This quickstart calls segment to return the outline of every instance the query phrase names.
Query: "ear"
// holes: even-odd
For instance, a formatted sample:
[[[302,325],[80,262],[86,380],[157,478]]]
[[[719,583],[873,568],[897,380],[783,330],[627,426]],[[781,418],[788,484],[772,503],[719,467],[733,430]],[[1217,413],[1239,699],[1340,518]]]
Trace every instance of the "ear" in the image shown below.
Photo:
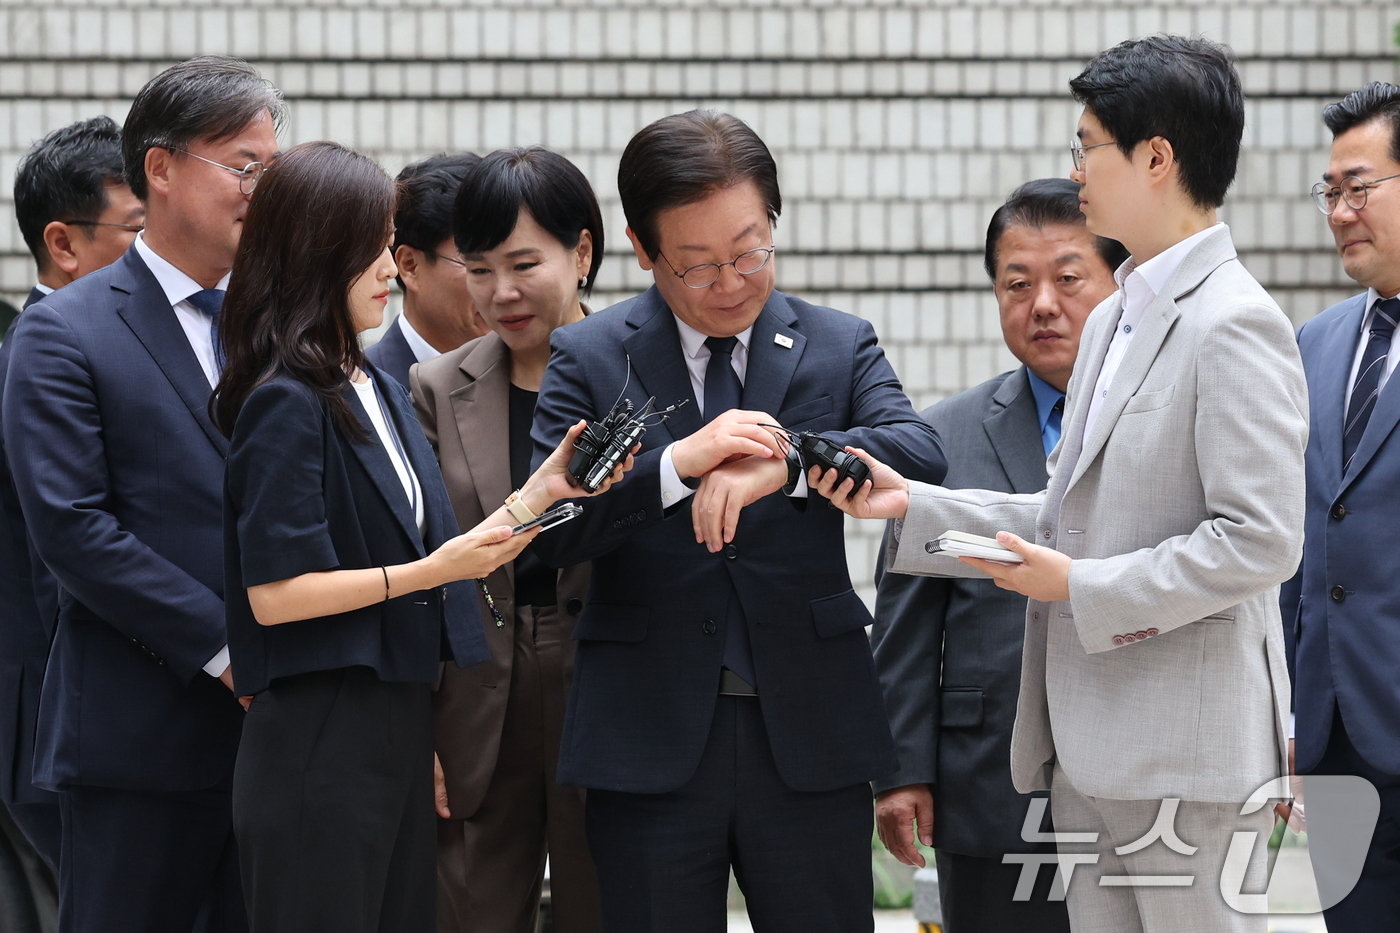
[[[581,280],[587,277],[592,263],[593,245],[591,231],[584,229],[580,231],[578,244],[575,248],[576,258],[576,277]]]
[[[72,243],[72,238],[77,234],[65,223],[58,221],[52,221],[43,229],[43,240],[51,263],[71,279],[78,277],[79,261]]]
[[[1148,172],[1154,179],[1164,177],[1173,171],[1176,165],[1172,143],[1164,137],[1156,136],[1146,141],[1148,163],[1147,164]]]
[[[641,269],[645,271],[651,271],[654,266],[654,262],[647,254],[630,226],[625,228],[626,235],[631,243],[638,262]]]
[[[148,195],[158,193],[163,196],[167,195],[169,190],[170,172],[173,160],[171,151],[162,147],[152,146],[146,150],[143,165],[147,183]]]
[[[418,251],[414,248],[405,244],[402,244],[395,249],[393,258],[405,290],[416,290],[418,284],[417,279],[421,258]]]

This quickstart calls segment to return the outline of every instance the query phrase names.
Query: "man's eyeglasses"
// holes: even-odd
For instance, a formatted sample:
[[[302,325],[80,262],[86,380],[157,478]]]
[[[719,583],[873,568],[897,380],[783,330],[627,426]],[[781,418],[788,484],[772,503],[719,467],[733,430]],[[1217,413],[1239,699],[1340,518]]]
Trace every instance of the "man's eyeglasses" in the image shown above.
[[[173,151],[180,152],[227,171],[239,177],[239,187],[242,194],[249,196],[253,193],[262,175],[266,169],[265,163],[258,161],[248,163],[241,169],[218,162],[177,147],[168,147]]]
[[[1354,176],[1343,178],[1339,186],[1330,186],[1323,182],[1316,183],[1311,190],[1311,196],[1318,210],[1325,215],[1331,215],[1335,210],[1339,201],[1343,201],[1355,211],[1360,211],[1366,206],[1369,189],[1385,181],[1400,177],[1400,173],[1366,182]]]
[[[720,277],[723,267],[731,265],[738,274],[746,276],[752,275],[762,270],[770,261],[775,250],[775,246],[753,248],[741,253],[729,262],[719,263],[705,263],[692,266],[682,271],[677,271],[663,253],[658,252],[667,263],[673,273],[688,287],[694,289],[702,289],[713,285]]]
[[[144,224],[132,224],[103,222],[87,220],[67,220],[59,222],[74,226],[84,226],[95,227],[100,226],[113,227],[127,232],[138,233],[144,231]]]
[[[1085,146],[1079,144],[1076,140],[1070,147],[1073,167],[1077,171],[1084,172],[1086,161],[1085,153],[1089,150],[1115,144],[1113,141],[1097,144]]]
[[[461,259],[448,256],[434,251],[430,253],[437,258],[465,268],[468,264]]]

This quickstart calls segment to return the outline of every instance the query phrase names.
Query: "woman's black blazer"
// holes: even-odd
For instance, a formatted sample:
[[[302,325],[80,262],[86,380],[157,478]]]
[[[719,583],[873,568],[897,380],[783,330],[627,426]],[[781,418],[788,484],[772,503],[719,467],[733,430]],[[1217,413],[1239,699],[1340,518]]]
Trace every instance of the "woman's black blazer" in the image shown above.
[[[305,384],[284,375],[261,385],[248,396],[238,416],[230,444],[225,477],[225,606],[232,670],[239,695],[260,693],[274,678],[314,671],[366,665],[387,681],[436,683],[441,660],[451,659],[464,668],[489,658],[472,591],[464,581],[404,595],[354,611],[273,626],[259,626],[252,613],[245,588],[319,571],[376,567],[410,562],[459,532],[438,467],[404,389],[371,364],[367,365],[422,488],[426,529],[420,537],[401,481],[351,386],[341,389],[347,404],[362,425],[364,440],[347,437],[317,394]]]

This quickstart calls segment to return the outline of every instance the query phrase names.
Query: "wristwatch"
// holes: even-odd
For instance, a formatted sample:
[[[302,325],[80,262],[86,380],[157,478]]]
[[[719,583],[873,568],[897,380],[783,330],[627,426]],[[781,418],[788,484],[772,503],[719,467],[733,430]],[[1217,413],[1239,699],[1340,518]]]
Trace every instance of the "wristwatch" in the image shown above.
[[[514,518],[520,523],[532,521],[538,517],[523,501],[520,491],[516,489],[504,500],[504,505]]]

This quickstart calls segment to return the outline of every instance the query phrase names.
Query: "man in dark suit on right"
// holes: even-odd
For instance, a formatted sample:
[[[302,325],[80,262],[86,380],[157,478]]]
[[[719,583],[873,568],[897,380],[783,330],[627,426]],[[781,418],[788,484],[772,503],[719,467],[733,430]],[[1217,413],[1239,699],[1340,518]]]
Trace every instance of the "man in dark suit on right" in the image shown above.
[[[1346,274],[1367,290],[1324,311],[1301,327],[1298,337],[1307,378],[1311,412],[1307,451],[1305,544],[1301,569],[1281,595],[1285,630],[1291,630],[1296,735],[1290,749],[1298,775],[1357,775],[1377,787],[1381,811],[1359,879],[1343,900],[1324,912],[1330,933],[1391,930],[1400,911],[1400,653],[1400,579],[1391,547],[1400,513],[1400,381],[1392,378],[1400,350],[1393,341],[1400,314],[1400,86],[1374,81],[1323,109],[1323,120],[1333,136],[1330,163],[1312,193],[1319,209],[1326,215]],[[1323,904],[1344,895],[1356,873],[1343,877],[1346,845],[1355,840],[1356,797],[1337,800],[1320,787],[1306,798],[1309,844]]]
[[[1054,853],[1054,847],[1021,839],[1031,797],[1015,792],[1010,773],[1010,738],[1016,710],[1026,598],[987,581],[884,573],[879,570],[872,646],[900,762],[898,771],[874,781],[878,828],[885,845],[902,863],[924,866],[913,839],[935,846],[944,925],[948,933],[1012,930],[1069,931],[1064,901],[1047,899],[1051,872],[1029,871],[1037,880],[1033,893],[1015,897],[1022,866],[1001,861],[1004,853]],[[1059,438],[1064,395],[1076,357],[1080,332],[1091,310],[1117,288],[1112,273],[1128,256],[1119,242],[1090,234],[1079,208],[1079,187],[1067,179],[1042,179],[1021,185],[993,215],[987,231],[984,266],[993,283],[1005,344],[1023,365],[929,408],[922,414],[944,440],[950,464],[944,485],[1029,494],[1046,487],[1046,458]]]

